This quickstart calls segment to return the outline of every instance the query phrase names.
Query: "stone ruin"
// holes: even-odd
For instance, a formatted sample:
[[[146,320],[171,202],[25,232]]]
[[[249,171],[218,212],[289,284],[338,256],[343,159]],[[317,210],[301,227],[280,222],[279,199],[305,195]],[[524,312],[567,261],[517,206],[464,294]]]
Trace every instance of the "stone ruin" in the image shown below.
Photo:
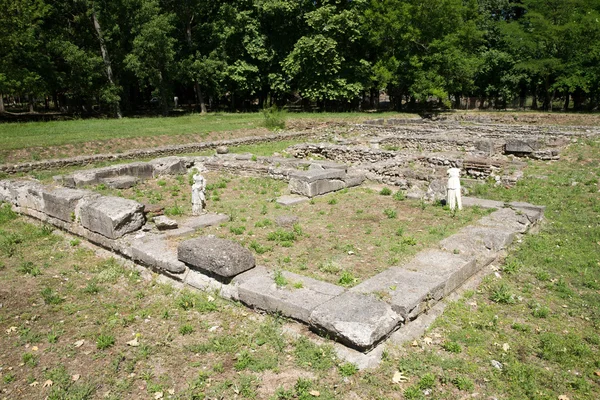
[[[523,203],[508,203],[463,197],[463,205],[494,209],[492,213],[440,242],[437,248],[422,251],[405,264],[390,268],[349,289],[285,271],[283,275],[288,280],[303,283],[301,288],[277,287],[273,271],[256,264],[251,251],[233,242],[212,237],[202,237],[183,240],[176,249],[169,245],[170,238],[191,236],[200,228],[228,221],[228,215],[208,213],[190,217],[171,229],[162,229],[147,220],[148,209],[137,201],[101,195],[85,188],[100,184],[115,188],[129,187],[140,180],[162,176],[183,174],[200,165],[204,170],[267,177],[289,182],[290,195],[276,199],[279,203],[289,206],[311,198],[362,184],[366,179],[394,185],[407,191],[413,197],[424,198],[435,182],[444,179],[447,168],[460,168],[472,179],[492,179],[501,184],[514,184],[521,176],[522,161],[506,154],[558,158],[560,147],[575,137],[564,132],[552,132],[542,138],[533,128],[522,130],[522,138],[515,139],[507,132],[495,131],[487,136],[479,132],[475,139],[468,140],[472,127],[457,127],[457,134],[444,133],[440,127],[418,124],[410,128],[377,122],[353,128],[353,138],[338,139],[337,143],[303,144],[291,146],[287,152],[294,157],[256,157],[249,154],[218,154],[213,156],[165,157],[146,162],[137,162],[79,171],[55,178],[55,185],[45,185],[33,180],[0,180],[0,200],[8,203],[18,212],[38,219],[104,247],[156,272],[176,286],[216,291],[223,297],[239,301],[258,309],[279,313],[299,321],[353,349],[367,353],[397,330],[401,329],[503,254],[514,240],[528,232],[542,220],[544,207]],[[392,144],[399,149],[381,149]],[[437,190],[445,190],[445,182]]]

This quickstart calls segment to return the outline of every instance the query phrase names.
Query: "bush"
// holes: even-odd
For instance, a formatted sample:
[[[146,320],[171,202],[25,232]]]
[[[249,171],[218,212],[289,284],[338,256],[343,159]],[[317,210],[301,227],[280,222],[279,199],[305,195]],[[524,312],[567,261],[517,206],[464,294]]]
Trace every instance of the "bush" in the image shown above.
[[[287,116],[285,110],[279,109],[276,105],[271,107],[262,109],[263,121],[263,126],[272,131],[285,129]]]

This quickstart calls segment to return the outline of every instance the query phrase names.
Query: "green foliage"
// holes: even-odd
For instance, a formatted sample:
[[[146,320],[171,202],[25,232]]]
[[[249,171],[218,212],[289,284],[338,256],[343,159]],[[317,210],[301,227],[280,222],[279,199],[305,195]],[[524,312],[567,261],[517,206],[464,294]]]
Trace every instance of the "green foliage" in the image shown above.
[[[29,261],[25,261],[27,262],[22,262],[18,268],[18,271],[25,275],[30,275],[34,277],[42,274],[40,268],[33,263]]]
[[[358,367],[355,364],[347,362],[349,363],[344,363],[339,366],[339,371],[340,373],[343,377],[347,377],[355,375],[358,371]]]
[[[390,219],[394,219],[397,218],[397,211],[393,209],[385,209],[383,212],[386,217]]]
[[[276,130],[281,130],[285,129],[287,116],[284,110],[280,109],[276,106],[273,106],[269,108],[265,108],[262,110],[263,120],[263,125],[268,129],[273,131]]]
[[[96,343],[97,349],[102,350],[106,349],[113,346],[115,344],[115,340],[114,336],[106,334],[100,334],[97,338]]]
[[[182,335],[188,335],[194,332],[194,328],[189,324],[183,324],[179,329],[179,333]]]
[[[277,286],[279,287],[283,287],[287,285],[288,283],[287,279],[283,276],[283,274],[281,270],[276,270],[274,273],[274,280]]]
[[[331,346],[327,345],[320,346],[315,344],[303,336],[296,340],[294,352],[297,364],[303,367],[308,367],[320,371],[327,370],[333,366],[335,359],[334,350]]]
[[[388,196],[392,195],[392,192],[390,188],[384,187],[379,193],[379,194],[384,196]]]
[[[65,300],[57,294],[53,289],[47,286],[41,291],[41,295],[43,299],[45,304],[51,305],[55,305],[60,304]]]

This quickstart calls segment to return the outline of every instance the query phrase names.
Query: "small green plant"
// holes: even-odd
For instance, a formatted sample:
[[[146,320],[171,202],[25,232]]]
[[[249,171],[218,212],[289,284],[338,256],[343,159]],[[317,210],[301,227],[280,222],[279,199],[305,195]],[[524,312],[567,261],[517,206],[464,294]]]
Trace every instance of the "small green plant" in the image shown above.
[[[157,185],[161,187],[165,187],[167,184],[167,182],[163,179],[161,179],[157,181]]]
[[[179,332],[182,335],[187,335],[193,333],[194,331],[193,327],[189,324],[185,324],[180,327]]]
[[[388,217],[386,218],[393,219],[397,218],[397,211],[392,209],[385,209],[383,213]]]
[[[404,192],[405,191],[399,190],[393,195],[394,200],[400,201],[404,201],[406,198],[406,196]]]
[[[330,205],[336,205],[338,201],[337,200],[336,198],[333,198],[329,199],[327,203]]]
[[[404,232],[404,228],[402,227],[400,227],[396,230],[395,235],[398,236],[403,236]]]
[[[71,245],[69,246],[75,247],[77,246],[82,242],[78,239],[72,239],[73,240],[70,240],[69,244]]]
[[[435,382],[435,377],[432,373],[427,373],[423,375],[419,381],[418,386],[421,390],[430,389],[434,388]]]
[[[272,251],[272,247],[267,246],[263,246],[263,245],[256,241],[252,241],[249,246],[252,249],[258,254],[263,254]]]
[[[31,353],[24,353],[22,356],[22,362],[26,365],[32,367],[33,367],[37,366],[38,362],[38,357],[35,355]]]
[[[47,339],[48,343],[52,344],[57,343],[60,336],[60,333],[56,331],[53,328],[47,335]]]
[[[230,227],[230,232],[236,235],[241,235],[245,232],[246,228],[245,226],[239,226],[235,227]]]
[[[345,270],[342,273],[341,277],[339,278],[338,283],[343,286],[346,286],[351,285],[356,282],[357,278],[355,278],[353,274],[349,271]]]
[[[532,315],[537,318],[546,318],[549,316],[550,310],[548,307],[538,305],[532,310]]]
[[[511,292],[509,286],[504,283],[502,283],[493,289],[489,299],[497,303],[504,304],[514,304],[516,300],[514,294]]]
[[[64,300],[51,288],[47,286],[41,291],[41,295],[46,305],[47,304],[52,305],[56,305],[62,303]]]
[[[392,190],[387,187],[383,187],[379,193],[379,194],[383,196],[388,196],[392,195]]]
[[[3,381],[6,385],[7,384],[11,383],[15,381],[15,374],[13,373],[9,373],[4,375],[3,376]]]
[[[353,363],[352,363],[346,362],[348,363],[344,363],[339,366],[339,370],[340,374],[344,377],[347,377],[355,375],[358,371],[358,367]]]
[[[410,246],[414,246],[418,244],[417,243],[416,239],[410,236],[405,236],[407,237],[403,237],[401,243],[404,245]]]
[[[258,160],[257,156],[253,154],[251,158],[251,162],[252,161],[256,162]]]
[[[30,261],[26,261],[26,262],[21,263],[18,269],[19,272],[25,275],[30,275],[34,277],[40,275],[41,275],[41,271],[39,267],[35,265],[31,262]]]
[[[256,222],[254,226],[257,228],[262,228],[271,226],[274,223],[269,219],[263,219],[261,220]]]
[[[270,241],[274,241],[281,244],[287,242],[292,242],[296,240],[297,236],[295,232],[293,231],[287,231],[282,229],[278,229],[278,230],[271,232],[267,235],[267,240]]]
[[[83,290],[84,293],[91,294],[95,294],[99,293],[100,289],[100,288],[95,280],[91,280]]]
[[[295,289],[299,289],[303,288],[303,283],[299,281],[298,282],[294,282],[293,285],[293,286]]]
[[[281,270],[276,270],[274,273],[274,280],[277,286],[279,287],[283,287],[287,285],[288,283],[287,279],[283,276],[283,274]]]
[[[459,390],[469,391],[474,389],[474,384],[469,378],[461,376],[460,376],[453,379],[452,382]]]
[[[442,345],[443,349],[449,352],[454,353],[458,353],[462,352],[462,347],[457,342],[449,341],[447,342],[446,342]]]
[[[173,205],[175,206],[165,208],[164,213],[165,215],[170,216],[180,216],[184,214],[184,212],[183,208],[177,205]]]
[[[281,130],[285,129],[287,116],[285,111],[281,109],[274,105],[274,106],[267,108],[262,109],[263,121],[263,126],[272,131],[277,130]]]
[[[106,334],[100,334],[97,339],[96,342],[97,349],[102,350],[106,349],[113,346],[115,344],[115,340],[114,336]]]

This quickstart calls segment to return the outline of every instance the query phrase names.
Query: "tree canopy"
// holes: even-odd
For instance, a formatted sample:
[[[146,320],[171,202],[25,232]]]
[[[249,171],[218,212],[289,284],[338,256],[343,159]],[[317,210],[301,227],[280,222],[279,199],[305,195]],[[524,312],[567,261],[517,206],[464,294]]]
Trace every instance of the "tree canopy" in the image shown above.
[[[503,108],[509,104],[523,106],[526,98],[533,99],[533,106],[548,110],[560,103],[562,109],[594,110],[600,102],[600,0],[180,0],[0,0],[0,98],[26,98],[32,110],[41,100],[56,107],[84,110],[96,109],[113,116],[152,105],[166,114],[175,97],[203,112],[210,109],[250,109],[271,105],[298,104],[340,109],[357,109],[383,91],[389,94],[392,108],[399,109],[433,103],[445,107],[460,106],[462,99],[476,97],[489,106]]]

